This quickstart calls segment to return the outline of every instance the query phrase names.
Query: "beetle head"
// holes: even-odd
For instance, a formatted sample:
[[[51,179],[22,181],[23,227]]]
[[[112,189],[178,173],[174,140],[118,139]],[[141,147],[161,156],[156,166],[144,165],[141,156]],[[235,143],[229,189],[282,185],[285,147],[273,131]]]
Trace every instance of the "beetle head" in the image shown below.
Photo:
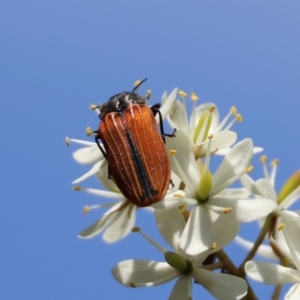
[[[105,103],[101,106],[100,117],[101,121],[104,118],[106,114],[113,112],[117,112],[121,113],[129,106],[133,104],[138,104],[142,105],[145,104],[145,99],[137,94],[135,93],[127,92],[123,92],[113,96]]]

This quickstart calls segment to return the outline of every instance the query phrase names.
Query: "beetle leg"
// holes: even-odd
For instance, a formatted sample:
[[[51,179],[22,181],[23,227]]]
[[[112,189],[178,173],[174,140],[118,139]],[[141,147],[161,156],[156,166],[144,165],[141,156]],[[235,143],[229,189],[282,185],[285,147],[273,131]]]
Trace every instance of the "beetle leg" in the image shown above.
[[[171,134],[166,134],[164,133],[163,122],[160,110],[159,109],[161,106],[162,105],[158,103],[154,105],[151,108],[151,109],[153,112],[154,116],[156,116],[156,114],[159,114],[160,127],[161,135],[164,141],[165,144],[165,137],[175,137],[175,133],[177,129],[175,128]]]
[[[172,187],[171,188],[172,190],[175,186],[172,180],[170,180],[170,183]]]
[[[155,117],[157,113],[159,116],[159,122],[161,134],[162,138],[165,144],[165,136],[164,132],[162,116],[160,110],[158,109],[162,106],[158,103],[154,105],[150,108],[153,112],[153,113]]]
[[[173,131],[171,134],[164,134],[165,137],[172,137],[170,138],[175,137],[176,137],[175,133],[177,130],[175,127]]]
[[[99,141],[100,137],[99,139],[98,135],[95,135],[95,140],[100,150],[105,158],[107,159],[107,155],[105,151],[100,144]],[[108,165],[108,179],[112,179],[112,177],[109,164]],[[94,131],[94,133],[97,133],[97,131]]]
[[[100,137],[99,139],[98,135],[95,135],[95,142],[97,143],[98,147],[102,153],[105,158],[107,158],[107,155],[105,151],[100,144],[99,141]],[[98,133],[96,132],[98,131],[94,132],[94,133]]]

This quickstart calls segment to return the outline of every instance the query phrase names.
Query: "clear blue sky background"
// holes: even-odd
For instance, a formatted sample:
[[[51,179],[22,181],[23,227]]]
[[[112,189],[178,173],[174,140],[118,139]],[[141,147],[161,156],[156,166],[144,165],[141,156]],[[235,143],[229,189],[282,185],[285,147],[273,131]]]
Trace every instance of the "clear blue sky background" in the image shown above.
[[[99,203],[104,200],[86,194],[73,192],[71,182],[89,169],[76,163],[71,156],[74,146],[67,148],[64,143],[65,136],[86,139],[85,129],[88,125],[97,128],[99,118],[88,109],[91,103],[105,102],[112,94],[131,89],[135,79],[150,78],[140,91],[151,88],[154,94],[151,103],[159,102],[163,92],[178,87],[188,92],[195,91],[203,102],[214,101],[224,117],[230,106],[237,105],[245,120],[234,127],[240,138],[252,137],[256,145],[262,146],[270,160],[278,157],[280,161],[277,185],[277,190],[289,175],[300,167],[299,149],[300,109],[300,34],[300,1],[254,0],[234,1],[78,1],[2,0],[0,6],[0,29],[1,175],[0,250],[0,299],[167,299],[174,283],[147,289],[128,289],[116,283],[109,271],[119,261],[130,258],[163,260],[160,254],[137,235],[133,235],[113,245],[105,245],[100,236],[89,241],[77,239],[76,234],[98,218],[102,212],[95,211],[84,217],[81,212],[85,204]],[[137,224],[160,241],[151,213],[139,211]],[[227,249],[239,264],[245,255],[245,251],[235,246]],[[273,289],[254,284],[260,299],[269,298]],[[200,286],[194,285],[193,299],[212,299]],[[256,178],[263,176],[257,155],[254,160]],[[84,186],[98,188],[96,180],[89,180]],[[249,226],[243,226],[242,236],[250,235]]]

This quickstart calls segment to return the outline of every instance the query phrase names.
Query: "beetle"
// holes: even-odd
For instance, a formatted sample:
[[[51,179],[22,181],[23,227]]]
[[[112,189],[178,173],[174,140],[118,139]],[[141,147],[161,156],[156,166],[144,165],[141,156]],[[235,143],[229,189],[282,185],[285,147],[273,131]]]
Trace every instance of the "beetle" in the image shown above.
[[[137,206],[142,207],[148,206],[161,200],[165,195],[171,181],[171,169],[169,156],[165,144],[165,136],[175,136],[174,133],[169,135],[164,133],[161,114],[159,110],[161,104],[156,104],[150,108],[146,104],[146,100],[134,91],[147,79],[143,79],[131,92],[124,92],[114,95],[105,103],[101,106],[99,115],[100,121],[98,130],[94,131],[95,135],[95,140],[99,148],[108,162],[109,178],[112,178],[123,195],[131,202]],[[159,114],[160,124],[160,133],[155,119],[156,114]],[[99,140],[102,140],[105,149],[100,145]]]

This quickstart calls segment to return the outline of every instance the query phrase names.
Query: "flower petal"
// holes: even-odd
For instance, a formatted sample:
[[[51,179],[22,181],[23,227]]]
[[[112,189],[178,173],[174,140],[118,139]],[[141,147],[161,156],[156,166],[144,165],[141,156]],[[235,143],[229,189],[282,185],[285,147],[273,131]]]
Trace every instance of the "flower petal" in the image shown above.
[[[86,173],[72,182],[72,184],[79,184],[77,183],[81,182],[90,177],[98,172],[102,164],[103,160],[101,161],[99,161]]]
[[[127,236],[131,231],[135,224],[136,218],[136,206],[132,204],[130,204],[125,207],[119,211],[113,214],[117,214],[117,217],[113,223],[108,227],[103,236],[103,240],[109,243],[113,243]]]
[[[110,224],[117,219],[118,215],[118,209],[120,209],[120,207],[124,206],[125,202],[126,201],[121,201],[123,202],[117,202],[117,204],[113,205],[110,210],[109,210],[98,220],[90,226],[85,229],[78,234],[79,237],[84,238],[91,238],[99,234]]]
[[[300,244],[299,240],[300,226],[300,219],[299,215],[294,212],[288,211],[281,211],[280,215],[282,221],[285,225],[284,229],[283,230],[284,236],[289,247],[291,254],[293,258],[293,262],[299,271],[300,271]]]
[[[138,287],[145,286],[154,286],[162,284],[171,280],[179,276],[179,273],[166,262],[160,262],[141,260],[127,260],[119,263],[111,270],[112,274],[115,279],[120,283],[126,286],[134,286]]]
[[[213,242],[212,237],[212,222],[209,210],[205,206],[201,205],[196,205],[192,210],[190,216],[182,234],[180,241],[180,247],[189,255],[195,255],[205,251],[211,247]]]
[[[169,122],[172,128],[176,128],[178,132],[180,131],[184,133],[186,136],[190,136],[189,125],[188,126],[187,114],[186,110],[182,103],[178,100],[174,102],[170,111],[169,112]]]
[[[156,209],[155,212],[156,222],[160,231],[160,232],[166,241],[176,250],[178,249],[179,245],[180,237],[186,224],[186,222],[184,218],[182,213],[177,209],[168,210],[164,210]]]
[[[190,275],[180,275],[180,276],[176,282],[169,298],[167,299],[170,300],[180,300],[184,299],[185,300],[189,298],[191,294],[192,290],[192,276]]]
[[[213,250],[213,252],[215,252],[223,248],[231,242],[237,235],[239,231],[240,226],[240,222],[236,221],[230,214],[220,214],[216,221],[214,222],[213,227],[213,242],[216,242],[216,246]]]
[[[160,112],[163,120],[164,120],[171,109],[172,106],[176,99],[177,94],[178,90],[178,88],[175,88],[170,94],[163,102],[162,100],[162,105],[160,109]],[[164,93],[163,96],[164,98]]]
[[[73,157],[78,163],[83,164],[94,164],[98,162],[104,158],[103,155],[98,147],[95,143],[93,143],[94,144],[93,146],[85,147],[79,149],[74,152],[73,153]]]
[[[213,111],[212,112],[212,121],[210,127],[209,134],[213,134],[215,133],[215,129],[218,127],[220,118],[219,113],[217,106],[213,103],[212,102],[208,102],[200,105],[196,107],[195,113],[195,117],[194,118],[197,123],[198,121],[202,115],[204,113],[214,107]],[[190,127],[192,132],[194,132],[195,128],[196,128],[197,124],[192,124],[192,119],[191,117],[190,123]]]
[[[272,263],[264,262],[252,261],[248,261],[245,265],[245,270],[248,276],[254,280],[266,284],[273,284],[296,283],[300,282],[300,274],[298,271],[278,265]]]
[[[237,138],[237,134],[235,132],[231,131],[222,131],[217,133],[213,134],[213,138],[211,141],[211,147],[210,145],[211,152],[213,152],[217,151],[216,154],[221,149],[229,147],[235,143]],[[204,141],[206,142],[199,144],[203,146],[199,155],[204,157],[206,153],[209,145],[208,140]]]
[[[184,203],[181,197],[176,197],[176,194],[179,193],[181,194],[182,191],[174,191],[176,192],[169,193],[160,201],[153,204],[152,207],[154,207],[156,209],[161,209],[165,210],[177,208],[180,206],[182,206]]]
[[[272,199],[277,205],[277,196],[276,192],[274,188],[271,184],[265,177],[254,182],[251,188],[252,193],[256,195],[263,196],[261,197]]]
[[[221,212],[223,208],[231,207],[233,209],[230,213],[231,217],[235,216],[234,217],[236,221],[243,222],[251,222],[257,220],[266,216],[271,212],[278,206],[272,201],[274,200],[260,198],[258,199],[243,199],[239,200],[226,198],[221,198],[215,197],[210,199],[206,205],[212,210],[217,212]]]
[[[293,285],[289,290],[285,296],[284,300],[299,300],[300,298],[300,283]]]
[[[194,188],[200,180],[200,172],[195,160],[195,157],[193,152],[190,138],[181,131],[177,131],[176,134],[176,138],[168,139],[166,141],[167,148],[170,150],[176,150],[178,151],[175,157],[182,171],[178,170],[177,166],[174,163],[173,159],[171,159],[172,171],[184,181],[183,175],[188,177],[185,183],[192,193],[196,189]]]
[[[212,295],[218,299],[222,299],[226,300],[231,299],[240,299],[247,294],[247,289],[248,287],[246,282],[244,279],[231,275],[227,274],[217,273],[203,269],[197,269],[193,272],[193,276],[197,282],[210,292]]]
[[[253,154],[253,143],[251,139],[247,138],[240,142],[235,145],[228,153],[223,160],[221,164],[215,173],[213,177],[213,183],[211,191],[211,196],[215,195],[222,190],[229,186],[232,182],[233,177],[235,181],[237,176],[242,176],[247,168],[250,164]]]

